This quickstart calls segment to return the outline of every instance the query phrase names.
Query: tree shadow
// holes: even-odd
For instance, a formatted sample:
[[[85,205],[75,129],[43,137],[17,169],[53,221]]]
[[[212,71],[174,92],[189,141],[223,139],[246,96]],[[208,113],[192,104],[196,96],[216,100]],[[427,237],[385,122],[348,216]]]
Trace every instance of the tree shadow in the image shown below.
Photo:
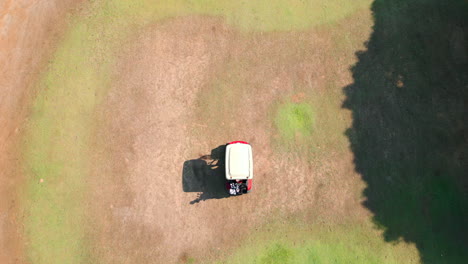
[[[390,1],[376,0],[372,6],[374,21],[373,32],[368,42],[366,51],[357,53],[358,62],[352,68],[354,83],[343,89],[346,97],[343,107],[352,110],[353,125],[346,133],[354,153],[356,171],[360,173],[367,186],[363,193],[366,199],[363,204],[373,213],[375,225],[384,230],[384,240],[395,242],[402,240],[414,243],[418,249],[423,263],[468,263],[468,189],[466,151],[467,147],[467,128],[468,70],[467,60],[468,14],[467,2],[462,0],[394,0]]]
[[[182,176],[182,186],[184,192],[198,192],[198,197],[194,200],[189,203],[193,204],[210,199],[218,199],[230,197],[225,188],[225,155],[226,145],[221,145],[212,150],[210,155],[202,155],[197,159],[188,160],[184,162]]]

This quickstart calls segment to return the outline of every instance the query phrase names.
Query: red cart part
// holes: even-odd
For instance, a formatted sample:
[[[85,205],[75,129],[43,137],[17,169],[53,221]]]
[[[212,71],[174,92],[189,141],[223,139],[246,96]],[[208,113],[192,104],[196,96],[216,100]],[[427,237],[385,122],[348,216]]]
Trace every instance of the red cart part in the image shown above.
[[[229,143],[230,144],[234,144],[238,143],[245,144],[250,144],[244,141],[234,141]]]

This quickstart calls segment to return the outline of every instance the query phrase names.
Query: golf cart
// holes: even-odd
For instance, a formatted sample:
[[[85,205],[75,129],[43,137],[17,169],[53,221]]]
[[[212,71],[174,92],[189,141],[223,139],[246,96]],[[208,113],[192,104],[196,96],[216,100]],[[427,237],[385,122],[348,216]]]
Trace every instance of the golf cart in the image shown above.
[[[252,149],[250,144],[246,142],[242,141],[234,141],[229,143],[226,148],[226,155],[225,153],[226,160],[225,164],[226,188],[230,195],[241,195],[250,192],[252,188],[253,170],[253,164]]]

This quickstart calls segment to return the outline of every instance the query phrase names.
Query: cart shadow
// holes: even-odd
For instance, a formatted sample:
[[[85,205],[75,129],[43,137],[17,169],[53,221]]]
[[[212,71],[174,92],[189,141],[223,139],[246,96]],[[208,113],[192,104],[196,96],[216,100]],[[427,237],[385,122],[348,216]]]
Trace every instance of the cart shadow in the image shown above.
[[[218,199],[230,197],[225,188],[225,165],[224,167],[226,145],[221,145],[211,151],[211,155],[202,155],[197,159],[188,160],[184,162],[182,176],[182,187],[184,192],[198,192],[198,197],[194,200],[189,203],[193,204],[210,199]]]

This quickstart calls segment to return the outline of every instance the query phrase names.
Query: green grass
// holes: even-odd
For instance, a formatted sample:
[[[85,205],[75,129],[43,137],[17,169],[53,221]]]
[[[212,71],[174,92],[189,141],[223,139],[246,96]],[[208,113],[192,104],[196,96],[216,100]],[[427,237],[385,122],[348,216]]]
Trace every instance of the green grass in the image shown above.
[[[369,0],[346,1],[334,0],[330,1],[312,0],[308,1],[294,0],[290,1],[278,0],[238,1],[234,1],[224,0],[220,1],[212,0],[205,0],[203,1],[189,1],[199,13],[213,15],[220,15],[226,18],[227,22],[240,28],[247,30],[278,31],[296,29],[306,29],[312,26],[328,23],[332,23],[336,21],[344,18],[355,11],[369,4]]]
[[[166,18],[191,14],[221,15],[225,17],[227,22],[245,31],[268,31],[304,29],[316,25],[335,22],[369,3],[369,1],[311,1],[307,2],[273,1],[247,1],[243,2],[223,1],[169,1],[156,4],[152,1],[112,1],[92,1],[85,10],[71,18],[69,31],[65,34],[38,85],[39,93],[34,103],[24,140],[24,153],[25,171],[28,179],[24,201],[26,216],[24,223],[27,237],[27,253],[31,263],[83,263],[91,261],[86,234],[86,212],[87,194],[89,187],[86,183],[90,168],[92,151],[88,148],[93,128],[93,111],[110,86],[110,70],[119,46],[130,35],[138,29]]]
[[[340,104],[342,96],[339,91],[341,89],[337,83],[331,82],[326,93],[315,94],[302,87],[298,87],[295,92],[301,94],[305,94],[304,99],[297,103],[292,101],[291,96],[286,95],[276,102],[272,104],[268,117],[272,122],[273,144],[277,151],[299,153],[303,158],[307,159],[311,162],[317,162],[329,158],[330,153],[342,153],[348,151],[346,138],[343,134],[337,132],[346,130],[348,119],[340,107]]]
[[[285,246],[279,243],[268,247],[263,254],[258,257],[257,258],[259,263],[264,264],[271,264],[282,263],[286,264],[290,263],[294,260],[294,256],[292,250],[291,250]]]
[[[346,225],[338,224],[307,224],[290,221],[286,224],[268,224],[259,231],[253,232],[247,242],[243,246],[233,253],[228,255],[225,260],[214,262],[218,264],[294,264],[310,263],[317,264],[339,264],[344,263],[357,264],[364,263],[375,264],[418,263],[420,259],[414,246],[403,243],[397,244],[388,244],[379,237],[378,232],[369,224],[355,223],[351,221]]]
[[[295,103],[287,102],[280,106],[276,115],[275,122],[276,127],[279,131],[281,135],[285,140],[289,141],[300,140],[304,138],[309,138],[311,135],[315,121],[315,115],[310,105],[306,103]]]

